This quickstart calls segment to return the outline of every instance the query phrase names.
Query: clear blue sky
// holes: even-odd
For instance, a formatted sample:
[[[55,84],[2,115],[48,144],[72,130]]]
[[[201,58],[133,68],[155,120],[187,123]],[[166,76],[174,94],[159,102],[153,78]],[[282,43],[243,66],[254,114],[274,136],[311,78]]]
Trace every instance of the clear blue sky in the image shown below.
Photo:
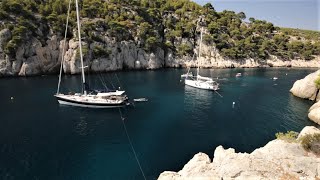
[[[301,29],[320,30],[320,0],[192,0],[201,5],[203,5],[209,2],[213,5],[216,11],[231,10],[237,12],[244,12],[248,18],[253,17],[257,19],[265,20],[271,22],[277,26],[284,27],[299,28]]]

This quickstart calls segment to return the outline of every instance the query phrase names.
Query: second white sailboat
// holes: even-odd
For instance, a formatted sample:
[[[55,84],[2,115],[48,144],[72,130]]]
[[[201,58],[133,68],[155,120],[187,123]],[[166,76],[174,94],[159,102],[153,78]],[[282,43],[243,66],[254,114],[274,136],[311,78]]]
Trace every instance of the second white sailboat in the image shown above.
[[[199,75],[200,67],[201,48],[202,42],[203,26],[201,29],[200,41],[199,45],[199,49],[197,61],[197,72],[196,76],[187,76],[187,77],[184,82],[185,82],[185,86],[186,85],[197,88],[201,89],[212,90],[217,91],[219,88],[219,84],[210,77],[204,77]]]

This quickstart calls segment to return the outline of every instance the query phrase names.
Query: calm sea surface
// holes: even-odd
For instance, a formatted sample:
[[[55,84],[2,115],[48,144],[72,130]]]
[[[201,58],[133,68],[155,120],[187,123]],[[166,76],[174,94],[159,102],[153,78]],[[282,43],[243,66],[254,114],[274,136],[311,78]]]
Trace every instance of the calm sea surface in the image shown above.
[[[156,179],[160,173],[166,170],[179,170],[198,152],[206,152],[212,159],[214,150],[218,145],[235,148],[237,152],[251,152],[256,148],[261,147],[274,138],[275,132],[291,130],[299,131],[306,125],[316,125],[307,119],[307,112],[312,102],[294,97],[288,92],[295,80],[300,79],[316,69],[300,69],[275,68],[271,69],[211,69],[202,70],[203,75],[209,75],[213,77],[218,77],[222,88],[219,92],[223,97],[213,92],[186,87],[180,81],[180,76],[185,70],[171,69],[152,71],[136,71],[89,75],[89,81],[92,86],[101,86],[102,79],[109,86],[122,86],[131,98],[147,97],[150,101],[143,103],[136,103],[134,107],[122,109],[121,114],[125,117],[124,121],[142,167],[148,179]],[[68,107],[59,105],[53,95],[56,91],[57,81],[57,76],[44,76],[27,78],[0,78],[0,179],[9,180],[14,179],[65,180],[143,179],[129,143],[118,109],[91,109]],[[80,90],[80,76],[64,76],[62,84],[62,91],[67,92]],[[236,72],[241,72],[243,77],[235,78]],[[275,81],[270,78],[275,76],[279,78]]]

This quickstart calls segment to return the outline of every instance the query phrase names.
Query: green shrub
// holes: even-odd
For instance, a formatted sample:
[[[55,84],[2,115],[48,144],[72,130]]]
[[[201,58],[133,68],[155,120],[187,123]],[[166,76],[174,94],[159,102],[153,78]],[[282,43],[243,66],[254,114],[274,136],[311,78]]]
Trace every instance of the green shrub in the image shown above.
[[[292,142],[296,142],[296,140],[298,136],[299,133],[292,131],[287,131],[287,133],[284,133],[280,132],[275,134],[277,135],[275,135],[277,139],[284,140],[284,141],[292,143]]]
[[[17,48],[18,46],[18,44],[13,41],[9,41],[6,45],[4,51],[5,53],[11,56],[14,56]]]
[[[203,42],[208,45],[212,44],[213,42],[213,37],[211,35],[205,34],[203,37]]]
[[[108,31],[109,33],[112,37],[116,37],[116,40],[119,41],[128,40],[132,39],[132,37],[129,32],[129,28],[123,25],[125,24],[120,22],[114,21],[112,21],[108,23],[108,27],[109,27]]]
[[[158,43],[158,41],[156,37],[151,37],[153,36],[149,37],[148,37],[145,43],[145,48],[147,51],[151,51],[155,49],[157,47]]]
[[[4,11],[0,11],[0,19],[5,19],[10,17],[8,13]]]
[[[236,59],[237,57],[237,52],[236,48],[223,48],[221,51],[222,55],[226,57],[233,58],[231,59]]]
[[[82,46],[82,50],[83,58],[88,54],[89,50],[87,47]],[[76,59],[79,59],[80,61],[80,49],[78,48],[76,52]]]
[[[318,76],[314,81],[315,84],[317,89],[320,89],[320,73]]]
[[[178,50],[177,52],[179,56],[187,55],[191,55],[193,53],[193,49],[191,45],[190,44],[186,44],[184,43],[178,46]]]
[[[109,57],[110,53],[111,55],[111,50],[103,47],[101,46],[95,46],[93,50],[93,54],[94,58],[104,58]]]
[[[302,146],[305,150],[310,151],[318,155],[320,155],[320,134],[308,134],[306,135],[301,137],[300,140]]]
[[[168,41],[165,43],[165,46],[169,49],[174,49],[174,47],[172,43]]]
[[[313,54],[311,50],[307,50],[302,53],[302,57],[306,60],[312,60],[314,57],[311,55]]]

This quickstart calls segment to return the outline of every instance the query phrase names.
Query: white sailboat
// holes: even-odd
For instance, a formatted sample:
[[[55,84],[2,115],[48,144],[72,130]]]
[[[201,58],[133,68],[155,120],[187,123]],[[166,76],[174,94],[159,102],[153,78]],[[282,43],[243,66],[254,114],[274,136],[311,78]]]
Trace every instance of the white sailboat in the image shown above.
[[[219,88],[219,84],[210,77],[205,77],[200,75],[199,73],[200,69],[200,65],[201,49],[202,40],[203,26],[201,29],[200,43],[199,46],[198,58],[197,61],[198,65],[197,70],[197,75],[192,77],[188,76],[185,80],[185,85],[186,85],[197,88],[202,89],[208,90],[212,90],[217,91]]]
[[[81,39],[80,28],[80,20],[79,13],[78,0],[75,0],[76,8],[77,22],[77,26],[79,43],[79,47],[81,64],[82,88],[82,92],[78,93],[66,94],[60,93],[60,87],[64,57],[66,39],[68,24],[70,10],[71,2],[73,0],[70,0],[69,3],[67,19],[65,35],[65,39],[63,49],[61,64],[57,92],[54,96],[55,96],[60,104],[73,106],[93,108],[111,108],[120,107],[124,106],[128,104],[128,96],[124,95],[125,91],[115,90],[97,91],[93,91],[89,90],[85,77],[84,70],[85,67],[83,63],[83,59]]]

